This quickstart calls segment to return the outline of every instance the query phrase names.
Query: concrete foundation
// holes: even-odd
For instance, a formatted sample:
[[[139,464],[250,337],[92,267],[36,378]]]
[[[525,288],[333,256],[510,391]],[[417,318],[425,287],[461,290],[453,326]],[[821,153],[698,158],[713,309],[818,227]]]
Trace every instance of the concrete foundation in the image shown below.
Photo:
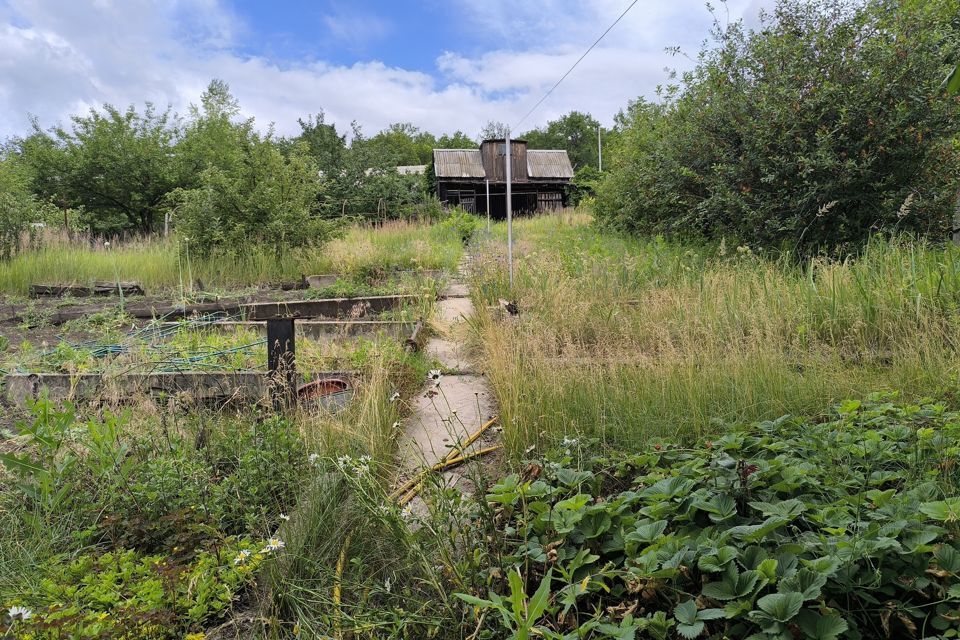
[[[10,374],[3,379],[5,399],[11,404],[25,408],[29,400],[36,400],[45,389],[49,399],[55,403],[85,401],[100,399],[109,402],[121,402],[135,396],[175,396],[183,400],[201,402],[218,401],[260,402],[270,400],[271,382],[265,372],[252,371],[248,372],[169,372],[142,374],[58,374],[52,373]],[[355,373],[342,371],[316,373],[305,377],[309,380],[332,378],[353,379]]]
[[[383,335],[401,340],[408,338],[414,330],[416,323],[412,322],[367,320],[349,321],[327,320],[302,320],[296,322],[297,336],[319,340]],[[183,325],[192,330],[230,332],[245,329],[266,335],[266,324],[262,321],[219,321],[207,324],[191,325]],[[163,323],[163,327],[178,326],[178,323]]]

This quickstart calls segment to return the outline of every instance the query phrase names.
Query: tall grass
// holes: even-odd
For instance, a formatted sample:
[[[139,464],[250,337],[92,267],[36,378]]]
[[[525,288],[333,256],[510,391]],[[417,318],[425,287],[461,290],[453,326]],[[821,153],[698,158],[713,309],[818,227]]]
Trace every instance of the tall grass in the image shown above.
[[[277,257],[272,251],[257,246],[241,247],[202,259],[191,254],[188,243],[177,240],[149,239],[120,240],[109,246],[100,243],[92,247],[88,241],[49,237],[39,246],[16,255],[11,261],[0,265],[0,293],[25,294],[32,283],[68,283],[85,284],[97,280],[128,280],[140,282],[150,293],[172,291],[199,279],[207,290],[238,288],[299,279],[301,275],[321,273],[338,273],[350,276],[365,273],[418,267],[426,269],[455,269],[462,251],[462,244],[454,231],[444,226],[400,221],[352,227],[342,237],[317,248],[295,250]]]
[[[699,437],[717,431],[722,421],[766,419],[786,413],[814,414],[842,398],[879,390],[899,390],[910,396],[949,392],[956,388],[960,299],[960,249],[904,240],[871,242],[858,258],[840,262],[817,260],[799,264],[786,257],[758,257],[746,247],[698,246],[607,235],[591,227],[583,216],[553,216],[518,221],[514,233],[518,239],[515,289],[508,291],[499,236],[482,248],[475,279],[481,317],[479,325],[491,379],[500,403],[509,442],[515,453],[544,437],[574,432],[594,434],[620,444],[635,444],[662,437]],[[501,297],[518,299],[522,312],[515,322],[498,322],[483,308]]]

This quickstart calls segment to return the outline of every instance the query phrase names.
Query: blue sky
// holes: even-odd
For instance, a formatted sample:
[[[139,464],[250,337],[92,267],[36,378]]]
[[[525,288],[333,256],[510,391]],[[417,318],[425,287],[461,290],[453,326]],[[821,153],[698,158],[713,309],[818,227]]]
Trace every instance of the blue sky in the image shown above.
[[[280,134],[296,133],[296,118],[321,111],[344,132],[355,121],[371,134],[394,122],[408,122],[438,134],[458,129],[475,136],[489,119],[514,124],[630,2],[626,0],[419,0],[396,2],[364,0],[273,0],[0,0],[0,139],[27,131],[31,113],[45,126],[66,122],[69,116],[107,102],[120,106],[147,101],[185,113],[212,77],[226,79],[247,114],[263,129],[272,124]],[[667,67],[683,70],[690,60],[669,56],[664,48],[678,45],[693,56],[707,36],[712,18],[703,0],[641,0],[521,129],[537,126],[574,109],[590,112],[608,125],[617,111],[637,97],[654,98],[657,85],[669,81]],[[722,20],[742,18],[755,25],[759,10],[773,0],[730,0],[717,11]]]

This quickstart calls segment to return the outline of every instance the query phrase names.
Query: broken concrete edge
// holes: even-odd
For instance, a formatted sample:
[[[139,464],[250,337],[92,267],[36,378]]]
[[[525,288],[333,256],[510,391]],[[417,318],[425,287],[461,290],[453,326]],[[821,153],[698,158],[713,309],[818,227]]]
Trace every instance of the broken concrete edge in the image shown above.
[[[370,335],[387,335],[398,339],[411,335],[416,327],[416,322],[373,320],[298,320],[295,325],[298,336],[310,338],[337,337],[352,337]],[[160,328],[182,327],[191,331],[215,331],[228,332],[246,329],[263,333],[267,330],[265,321],[224,321],[205,323],[191,323],[169,322],[161,323]]]
[[[405,305],[426,300],[424,296],[412,294],[403,295],[373,296],[350,298],[334,298],[314,300],[267,302],[240,305],[240,312],[248,320],[262,320],[275,317],[293,317],[306,318],[329,317],[358,317],[371,313],[379,313],[399,308]]]
[[[18,373],[3,377],[4,397],[10,404],[23,408],[40,397],[45,389],[49,400],[57,404],[100,397],[118,402],[136,396],[182,396],[189,400],[198,401],[233,399],[244,401],[256,401],[269,398],[273,382],[266,372],[247,371],[243,372],[164,372],[141,374],[98,374]],[[358,377],[357,371],[344,371],[317,372],[299,376],[307,381],[337,378],[355,382]]]

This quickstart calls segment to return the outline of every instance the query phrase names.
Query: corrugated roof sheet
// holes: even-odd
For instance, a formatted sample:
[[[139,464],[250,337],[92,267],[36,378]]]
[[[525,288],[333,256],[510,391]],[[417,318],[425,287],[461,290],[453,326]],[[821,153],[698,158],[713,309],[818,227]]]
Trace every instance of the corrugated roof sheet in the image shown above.
[[[434,149],[435,174],[439,178],[486,178],[479,149],[460,150],[455,149]]]
[[[575,174],[566,151],[562,150],[527,150],[528,174],[530,178],[572,179]]]

